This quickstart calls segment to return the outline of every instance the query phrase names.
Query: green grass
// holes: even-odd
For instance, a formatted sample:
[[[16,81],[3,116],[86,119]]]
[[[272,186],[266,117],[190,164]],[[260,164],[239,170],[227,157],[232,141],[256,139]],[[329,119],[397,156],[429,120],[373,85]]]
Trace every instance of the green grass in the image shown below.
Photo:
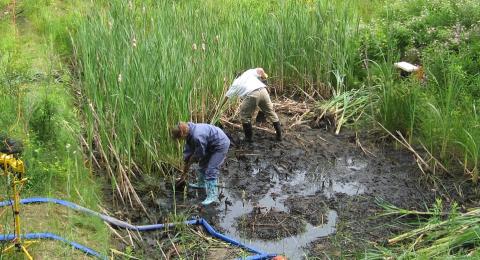
[[[67,28],[60,24],[61,17],[68,18],[71,14],[53,8],[60,1],[17,1],[17,15],[15,26],[10,16],[0,18],[0,94],[2,106],[0,113],[0,128],[10,136],[23,141],[25,149],[21,159],[26,162],[27,168],[26,176],[28,181],[22,192],[21,197],[52,197],[68,200],[98,211],[101,198],[102,179],[93,180],[91,172],[85,167],[81,147],[79,142],[81,134],[78,111],[75,107],[71,89],[74,84],[68,66],[64,61],[64,52],[57,44],[60,40],[52,36],[55,32],[68,35]],[[87,245],[103,253],[107,253],[109,244],[109,232],[101,220],[70,211],[64,212],[56,206],[24,206],[21,211],[24,232],[52,232],[71,240]],[[60,243],[39,242],[30,249],[34,257],[53,258],[77,258],[82,256]],[[1,223],[4,231],[12,230],[9,208]],[[8,199],[8,189],[3,189],[1,200]],[[38,23],[38,16],[43,17],[43,24]],[[7,179],[2,179],[3,184]]]

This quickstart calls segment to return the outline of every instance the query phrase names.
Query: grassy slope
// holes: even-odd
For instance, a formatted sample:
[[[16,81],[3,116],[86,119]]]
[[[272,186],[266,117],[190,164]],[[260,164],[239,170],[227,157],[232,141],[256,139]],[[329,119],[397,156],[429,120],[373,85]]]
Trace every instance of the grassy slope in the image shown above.
[[[60,1],[18,1],[16,6],[18,15],[14,26],[12,13],[4,14],[5,7],[11,11],[10,1],[1,0],[0,5],[1,11],[0,26],[0,101],[3,105],[0,114],[0,128],[10,135],[22,140],[25,144],[25,150],[22,159],[27,162],[27,176],[30,180],[22,193],[22,197],[34,196],[59,198],[72,201],[97,211],[100,198],[100,185],[94,182],[84,164],[78,140],[79,130],[78,116],[73,101],[71,88],[74,83],[62,57],[69,47],[62,41],[62,36],[68,36],[67,27],[73,19],[73,7]],[[72,211],[50,205],[48,206],[26,206],[22,208],[23,226],[25,232],[52,232],[90,247],[106,254],[109,241],[109,233],[105,225],[97,219],[78,214]],[[30,250],[34,257],[49,258],[78,258],[82,256],[59,242],[40,242],[31,246]],[[10,209],[6,208],[1,221],[3,232],[8,234],[12,229]],[[1,195],[2,201],[8,197],[5,187]],[[6,185],[5,180],[1,179],[2,185]]]

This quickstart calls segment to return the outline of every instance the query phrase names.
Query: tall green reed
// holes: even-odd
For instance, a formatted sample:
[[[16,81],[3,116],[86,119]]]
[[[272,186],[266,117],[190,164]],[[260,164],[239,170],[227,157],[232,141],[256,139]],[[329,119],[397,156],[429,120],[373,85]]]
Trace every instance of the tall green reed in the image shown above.
[[[464,158],[463,160],[464,172],[471,176],[472,180],[476,183],[478,182],[479,174],[480,147],[480,143],[478,138],[480,135],[479,126],[480,128],[480,118],[477,111],[475,103],[472,108],[470,116],[465,118],[467,118],[466,122],[474,122],[469,125],[465,125],[462,132],[456,138],[457,142],[463,149]]]
[[[472,121],[466,121],[464,109],[466,100],[464,99],[466,82],[465,79],[466,76],[460,65],[460,59],[448,52],[444,51],[433,57],[426,59],[426,65],[429,69],[429,82],[427,90],[429,94],[425,100],[426,107],[422,112],[422,121],[421,125],[422,137],[426,142],[427,147],[432,153],[437,155],[446,162],[450,161],[451,155],[461,153],[456,141],[458,136],[463,134],[462,128],[472,123]]]
[[[279,91],[284,90],[290,85],[312,91],[324,82],[332,81],[332,85],[337,85],[335,75],[340,75],[342,86],[348,86],[354,76],[356,36],[358,22],[351,1],[332,2],[328,1],[284,1],[280,2],[224,1],[220,5],[215,1],[152,1],[143,3],[116,0],[97,3],[97,9],[92,9],[79,27],[74,41],[80,76],[83,80],[88,143],[93,143],[100,152],[114,181],[123,186],[128,183],[128,176],[137,172],[151,173],[179,163],[179,147],[169,140],[168,127],[180,120],[208,122],[217,114],[218,104],[236,72],[261,65],[272,75],[272,83]]]

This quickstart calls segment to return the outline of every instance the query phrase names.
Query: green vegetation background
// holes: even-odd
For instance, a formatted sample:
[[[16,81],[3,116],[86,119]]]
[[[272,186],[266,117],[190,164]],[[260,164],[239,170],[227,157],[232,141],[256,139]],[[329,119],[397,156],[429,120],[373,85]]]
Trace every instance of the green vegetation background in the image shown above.
[[[169,141],[168,126],[180,120],[215,122],[225,108],[219,108],[218,103],[236,72],[255,66],[263,66],[271,76],[270,84],[278,90],[296,94],[307,93],[321,101],[319,94],[333,98],[326,102],[318,101],[318,107],[344,107],[344,123],[382,133],[379,123],[392,133],[401,133],[416,148],[424,147],[453,173],[477,182],[480,145],[480,122],[477,110],[480,92],[480,5],[474,0],[445,1],[439,0],[372,1],[352,0],[333,1],[319,0],[257,1],[253,0],[197,1],[62,1],[42,0],[38,1],[18,1],[18,15],[16,25],[12,24],[12,15],[0,15],[0,31],[5,37],[0,38],[0,100],[4,106],[0,114],[0,126],[12,136],[22,139],[27,144],[24,158],[28,163],[29,184],[26,194],[61,196],[96,210],[100,195],[99,178],[92,178],[91,170],[95,160],[100,158],[114,190],[131,195],[133,188],[126,178],[138,173],[162,177],[174,165],[179,165],[180,148]],[[419,80],[414,77],[401,78],[392,64],[401,60],[422,65],[425,71],[425,78]],[[102,235],[97,237],[100,247],[104,247],[108,232],[99,222],[92,227]],[[0,0],[0,9],[7,10],[12,1]],[[448,248],[441,253],[448,255],[452,253]]]

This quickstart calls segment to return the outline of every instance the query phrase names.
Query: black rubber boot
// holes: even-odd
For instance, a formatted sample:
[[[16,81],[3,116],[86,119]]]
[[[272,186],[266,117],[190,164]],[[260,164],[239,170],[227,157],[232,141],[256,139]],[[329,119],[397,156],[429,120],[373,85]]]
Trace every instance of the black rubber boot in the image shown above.
[[[252,139],[253,134],[252,127],[251,123],[244,123],[242,124],[245,136],[245,140],[246,142],[250,142],[254,141]]]
[[[280,122],[274,122],[273,125],[275,129],[276,133],[276,139],[277,141],[281,141],[282,139],[282,132]]]

